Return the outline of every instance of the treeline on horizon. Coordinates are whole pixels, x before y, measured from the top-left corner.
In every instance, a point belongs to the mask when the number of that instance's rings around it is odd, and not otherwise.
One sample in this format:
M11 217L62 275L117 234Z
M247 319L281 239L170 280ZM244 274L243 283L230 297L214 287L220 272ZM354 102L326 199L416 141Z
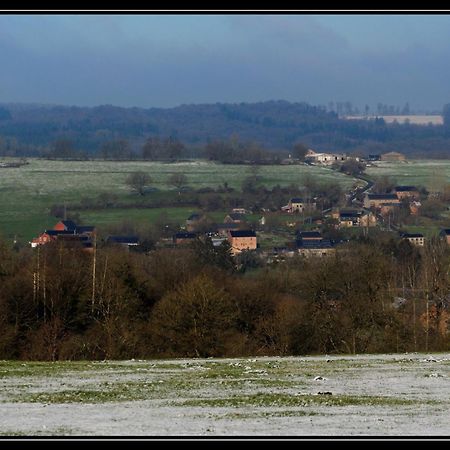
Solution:
M188 247L136 252L127 252L114 248L98 248L95 255L54 243L38 248L11 249L0 240L0 358L28 360L84 360L183 357L229 357L253 355L286 355L431 351L448 351L450 347L448 328L449 283L447 270L450 256L448 245L436 239L420 250L405 241L395 241L385 235L381 234L345 244L332 257L304 259L299 257L274 265L248 263L244 254L238 270L226 244L216 249L209 241L199 241Z
M142 156L144 144L153 140L178 142L183 147L182 158L203 157L205 146L212 142L230 140L233 136L253 147L271 153L287 153L295 144L300 142L318 151L338 151L363 155L393 151L399 151L409 156L448 158L450 146L450 105L443 107L444 125L387 124L382 118L371 120L344 120L333 109L301 103L290 103L286 101L270 101L257 103L185 105L174 108L126 108L107 105L95 107L79 107L24 105L0 105L0 156L51 156L59 142L70 142L72 158L101 158L116 159L112 155L125 145L128 157L137 159ZM171 159L170 148L163 148L158 158ZM346 102L341 105L341 113L355 112ZM380 112L395 110L384 105L378 105Z

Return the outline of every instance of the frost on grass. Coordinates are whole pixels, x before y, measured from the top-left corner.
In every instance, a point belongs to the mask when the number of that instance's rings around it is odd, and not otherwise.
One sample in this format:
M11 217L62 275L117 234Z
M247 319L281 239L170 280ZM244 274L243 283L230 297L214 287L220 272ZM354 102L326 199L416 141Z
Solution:
M427 354L404 354L400 355L377 355L294 357L277 358L271 357L229 359L190 359L142 361L70 362L48 363L0 362L0 400L2 411L0 430L1 435L224 435L240 434L249 435L315 435L408 434L447 435L450 431L448 412L450 408L450 374L449 355L435 354L432 359Z

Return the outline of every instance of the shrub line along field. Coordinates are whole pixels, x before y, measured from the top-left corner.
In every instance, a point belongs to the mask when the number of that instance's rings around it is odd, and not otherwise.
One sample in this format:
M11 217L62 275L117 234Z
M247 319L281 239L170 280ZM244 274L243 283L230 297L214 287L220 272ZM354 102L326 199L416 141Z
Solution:
M448 413L450 409L450 354L410 354L326 356L316 357L261 357L230 359L198 359L79 362L0 362L1 404L0 434L4 436L37 435L180 436L193 435L239 436L368 435L448 435L450 428Z
M250 175L251 167L242 165L225 165L204 161L198 161L171 163L136 161L125 162L105 161L53 161L37 159L29 159L29 164L16 168L0 168L0 232L4 237L21 239L27 241L46 228L53 226L57 219L48 215L51 205L66 202L79 202L82 197L95 197L104 192L115 194L122 203L135 203L139 196L133 193L125 183L125 179L132 171L146 171L153 179L152 186L162 191L174 190L175 188L167 184L167 179L171 173L183 173L187 176L189 188L211 187L216 188L226 182L231 188L240 189L244 179ZM292 183L301 186L307 175L321 182L338 182L346 189L351 187L357 180L326 168L301 165L282 166L260 166L258 172L262 184L270 188L278 184L285 186ZM104 213L103 223L112 223L130 216L130 209L115 209L104 214L105 210L86 212L86 220L98 220ZM131 214L134 221L141 222L152 221L157 216L148 209L136 210ZM188 211L180 208L179 213L171 212L178 219ZM152 193L148 193L145 198L151 198Z

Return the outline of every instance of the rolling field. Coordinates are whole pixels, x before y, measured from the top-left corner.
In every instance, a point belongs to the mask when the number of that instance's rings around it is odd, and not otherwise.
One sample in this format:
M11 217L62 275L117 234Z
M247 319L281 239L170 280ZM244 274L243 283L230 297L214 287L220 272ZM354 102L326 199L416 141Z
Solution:
M241 183L249 174L249 166L221 165L204 161L198 161L168 164L155 162L61 161L50 161L35 159L29 159L30 164L19 168L0 168L0 234L10 239L15 237L23 241L27 241L46 228L53 226L57 219L49 216L49 209L53 204L67 202L77 202L83 197L94 197L103 192L115 193L121 202L135 202L138 196L125 185L125 180L130 172L141 170L150 174L153 180L152 186L162 191L175 189L166 183L168 176L175 172L184 173L188 179L188 185L195 189L202 187L217 187L225 182L231 187L240 189ZM356 180L325 168L305 166L262 166L259 171L261 183L267 186L295 184L300 185L307 175L324 182L340 182L344 188L349 188ZM111 211L84 211L81 215L85 222L98 221L104 224L131 218L137 221L153 220L160 214L146 209L138 209L131 211L127 209L117 210ZM179 211L166 212L174 217L184 219L187 209L179 208Z
M376 161L373 167L368 167L366 170L367 175L371 178L382 176L387 176L400 185L415 185L424 186L428 189L439 189L445 184L450 182L450 160L409 160L406 162L394 162Z
M304 436L444 436L450 434L450 354L406 354L299 357L262 357L231 359L192 359L82 362L0 362L0 436Z

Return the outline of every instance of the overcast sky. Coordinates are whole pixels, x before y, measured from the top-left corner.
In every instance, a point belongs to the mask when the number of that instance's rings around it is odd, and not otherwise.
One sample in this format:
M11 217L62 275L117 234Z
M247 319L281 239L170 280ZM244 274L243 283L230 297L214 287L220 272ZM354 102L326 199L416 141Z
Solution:
M408 101L413 109L441 109L444 104L450 102L450 15L159 15L106 15L0 15L0 102L31 102L90 106L102 104L147 107L169 107L187 103L248 102L282 99L290 101L306 101L313 104L326 104L330 101L350 101L360 107L367 103L373 107L379 102L402 106Z

